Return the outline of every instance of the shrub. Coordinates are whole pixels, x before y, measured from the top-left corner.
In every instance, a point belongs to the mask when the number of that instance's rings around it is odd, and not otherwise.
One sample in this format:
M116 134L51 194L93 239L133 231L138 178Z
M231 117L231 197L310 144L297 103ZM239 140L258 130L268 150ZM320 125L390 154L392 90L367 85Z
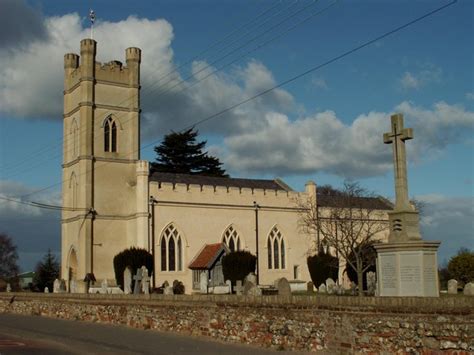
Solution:
M185 293L185 289L184 285L181 281L175 280L173 282L173 293L176 294L183 294Z
M323 283L324 283L326 279L330 277L334 280L336 280L338 276L338 259L321 249L318 254L311 256L307 257L307 262L308 268L313 284L317 287Z
M461 248L458 252L457 255L451 258L448 264L448 270L450 278L453 278L460 282L464 285L469 282L474 281L474 252L469 250L465 248Z
M133 275L136 275L136 270L140 268L144 265L148 270L150 276L153 272L153 257L147 250L133 247L124 250L115 256L113 260L115 276L117 284L123 289L123 282L124 284L123 275L125 270L128 266L131 270ZM132 287L134 282L132 278Z
M247 251L236 251L228 254L223 257L222 262L223 272L225 280L230 280L234 286L237 280L243 280L250 273L255 272L256 266L256 256Z

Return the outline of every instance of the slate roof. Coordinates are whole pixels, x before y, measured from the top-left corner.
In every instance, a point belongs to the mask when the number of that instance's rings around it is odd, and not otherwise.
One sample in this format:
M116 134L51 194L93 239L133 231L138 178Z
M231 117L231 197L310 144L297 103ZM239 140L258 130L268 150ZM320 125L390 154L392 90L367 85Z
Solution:
M361 197L359 198L354 198L354 201L357 207L361 207L369 209L386 210L392 210L393 206L389 201L381 197ZM317 194L317 205L321 207L338 207L338 200L337 196L323 195Z
M201 250L198 254L193 260L189 266L190 269L204 269L208 270L212 268L215 262L222 252L226 252L227 248L224 243L217 243L215 244L206 244Z
M197 175L167 173L159 172L154 172L149 179L151 181L172 183L176 183L201 185L219 186L243 188L275 190L291 191L293 190L282 181L278 179L273 180L253 179L233 178L213 177Z

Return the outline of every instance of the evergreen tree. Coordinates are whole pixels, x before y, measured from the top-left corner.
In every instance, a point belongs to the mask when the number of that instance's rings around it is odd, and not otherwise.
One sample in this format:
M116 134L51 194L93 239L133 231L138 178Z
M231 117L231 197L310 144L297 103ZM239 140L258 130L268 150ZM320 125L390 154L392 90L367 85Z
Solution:
M218 158L208 155L208 153L203 151L207 141L196 142L198 132L192 128L182 132L173 132L165 136L163 141L160 145L155 147L154 149L158 156L155 162L151 162L151 172L163 172L187 174L224 177L228 177L223 168L221 163Z
M35 274L33 282L35 288L42 292L46 286L51 292L53 289L53 284L55 279L59 278L59 263L54 255L52 254L49 248L47 254L44 256L42 261L38 263L35 270Z

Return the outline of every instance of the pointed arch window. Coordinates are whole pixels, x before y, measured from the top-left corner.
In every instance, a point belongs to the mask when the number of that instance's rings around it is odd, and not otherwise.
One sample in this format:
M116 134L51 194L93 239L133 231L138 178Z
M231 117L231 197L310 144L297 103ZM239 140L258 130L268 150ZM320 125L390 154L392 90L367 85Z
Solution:
M286 269L285 250L285 243L282 235L278 228L275 226L270 233L267 240L268 262L268 269Z
M182 238L179 233L175 226L171 223L165 230L162 235L160 245L161 243L161 271L182 271L183 260L182 243Z
M69 182L70 203L70 207L75 208L77 207L77 181L75 173L73 172L71 175Z
M237 251L241 250L241 244L240 237L234 226L229 226L226 230L223 235L222 242L226 244L231 252Z
M110 115L106 120L104 124L104 151L107 152L116 152L117 150L117 126L115 121Z
M79 154L79 138L78 134L79 132L77 123L76 119L73 119L71 126L70 134L70 138L72 142L71 147L72 158L76 158Z

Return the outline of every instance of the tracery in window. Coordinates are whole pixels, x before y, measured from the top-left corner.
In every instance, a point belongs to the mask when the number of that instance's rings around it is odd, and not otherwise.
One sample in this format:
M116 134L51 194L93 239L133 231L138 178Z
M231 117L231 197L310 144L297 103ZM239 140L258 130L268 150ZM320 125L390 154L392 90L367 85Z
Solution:
M222 242L226 244L230 250L232 252L241 250L241 244L240 237L234 226L230 225L225 231L223 235Z
M161 271L182 271L183 260L182 245L182 239L178 231L174 225L170 224L165 230L162 235L161 240Z
M268 262L268 269L285 269L286 265L285 256L285 245L283 237L279 229L275 226L270 232L267 240Z

